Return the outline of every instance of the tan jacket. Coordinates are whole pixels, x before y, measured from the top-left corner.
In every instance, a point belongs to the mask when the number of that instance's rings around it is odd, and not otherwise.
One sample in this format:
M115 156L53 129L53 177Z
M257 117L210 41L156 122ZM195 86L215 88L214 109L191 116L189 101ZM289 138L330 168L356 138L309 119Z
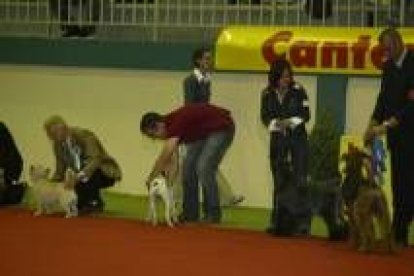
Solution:
M117 180L121 180L122 174L119 166L113 158L107 154L101 143L95 135L95 134L88 130L74 127L70 129L72 143L80 148L80 157L82 165L82 170L89 179L97 169L101 169L103 174L108 177ZM63 181L65 171L70 164L68 162L65 153L66 152L63 144L54 142L54 152L56 159L56 169L52 180Z

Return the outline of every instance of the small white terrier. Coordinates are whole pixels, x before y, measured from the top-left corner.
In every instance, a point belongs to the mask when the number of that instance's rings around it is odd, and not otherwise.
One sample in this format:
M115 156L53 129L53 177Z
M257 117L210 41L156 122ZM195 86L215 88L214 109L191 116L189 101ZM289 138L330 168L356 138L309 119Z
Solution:
M32 165L30 168L30 177L36 202L36 210L33 215L39 216L44 213L49 214L63 209L65 212L65 218L75 217L78 215L77 202L77 196L74 190L76 182L76 173L72 170L68 169L65 174L65 178L63 183L54 183L49 180L50 169L40 165Z
M165 214L165 219L169 227L174 227L174 223L178 222L176 215L176 211L175 206L173 194L173 187L169 185L166 177L162 176L159 176L153 180L149 185L148 189L149 193L149 199L148 214L147 221L152 221L152 225L157 225L157 221L156 200L157 198L161 198L164 202Z

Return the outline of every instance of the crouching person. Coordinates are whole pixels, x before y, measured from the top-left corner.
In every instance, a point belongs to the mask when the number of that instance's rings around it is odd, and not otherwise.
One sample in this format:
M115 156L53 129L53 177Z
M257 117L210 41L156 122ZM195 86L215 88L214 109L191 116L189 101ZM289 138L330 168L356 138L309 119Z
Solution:
M97 212L102 212L104 208L104 203L100 194L100 189L110 187L116 182L121 179L121 171L115 160L109 156L95 134L88 130L75 127L68 126L64 120L58 116L53 116L45 121L44 128L48 136L51 140L53 144L53 148L56 159L56 170L51 180L58 181L62 181L67 168L73 169L77 174L77 181L75 189L78 199L78 209L81 214L85 214Z
M184 192L183 205L183 212L180 218L181 222L193 222L199 220L199 183L203 188L205 206L204 210L204 221L208 223L219 223L221 219L221 212L216 178L219 165L225 153L233 141L235 130L234 122L229 111L219 107L204 103L198 103L196 104L188 104L166 115L162 115L152 112L146 113L141 120L141 129L142 133L150 137L165 140L164 147L153 168L147 180L147 185L156 177L164 171L165 171L174 153L178 148L179 144L190 145L191 152L187 152L183 165L183 188Z

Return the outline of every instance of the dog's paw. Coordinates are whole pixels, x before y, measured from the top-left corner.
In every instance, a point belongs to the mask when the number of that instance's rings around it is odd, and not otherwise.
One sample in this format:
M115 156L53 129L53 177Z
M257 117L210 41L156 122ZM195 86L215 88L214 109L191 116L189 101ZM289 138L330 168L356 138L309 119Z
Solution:
M177 216L173 216L172 218L171 216L171 220L173 224L175 224L179 223L179 220Z
M35 217L40 216L42 215L42 211L40 210L36 210L33 214L33 216L37 216Z
M368 253L372 251L372 249L367 246L362 245L358 247L358 252L367 254Z
M67 213L65 216L65 218L73 218L78 216L78 214L76 213Z

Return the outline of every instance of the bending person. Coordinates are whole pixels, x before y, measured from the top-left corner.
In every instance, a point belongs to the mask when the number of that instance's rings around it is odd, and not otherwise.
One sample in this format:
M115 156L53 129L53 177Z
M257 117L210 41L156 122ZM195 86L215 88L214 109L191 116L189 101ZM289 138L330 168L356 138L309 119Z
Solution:
M222 159L233 140L235 129L234 122L229 111L222 108L207 104L190 104L184 106L165 115L161 115L157 113L153 112L146 113L141 120L140 128L143 134L150 137L160 139L165 141L163 150L156 161L146 183L148 185L156 177L166 170L170 163L173 155L178 149L180 144L186 145L190 143L194 145L192 154L187 154L183 162L183 188L184 192L183 205L183 212L179 219L183 222L194 222L199 220L199 184L203 187L204 193L203 195L205 204L204 213L204 221L208 223L219 223L221 220L221 210L217 184L217 172Z

